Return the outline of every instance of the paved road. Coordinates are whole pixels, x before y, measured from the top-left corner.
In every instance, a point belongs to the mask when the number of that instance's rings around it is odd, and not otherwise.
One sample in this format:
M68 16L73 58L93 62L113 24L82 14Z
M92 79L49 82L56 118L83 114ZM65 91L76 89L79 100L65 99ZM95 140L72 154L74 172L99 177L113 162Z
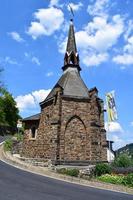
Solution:
M5 140L11 136L1 136L0 134L0 143L4 141Z
M97 189L92 188L64 182L37 175L23 171L8 165L0 161L0 200L129 200L133 199L133 195L129 195L113 192Z

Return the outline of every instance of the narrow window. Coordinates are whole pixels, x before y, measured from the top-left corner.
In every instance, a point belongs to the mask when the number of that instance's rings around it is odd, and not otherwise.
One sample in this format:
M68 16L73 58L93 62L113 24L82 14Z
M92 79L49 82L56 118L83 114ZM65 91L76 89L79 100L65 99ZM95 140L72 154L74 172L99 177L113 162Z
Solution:
M36 127L32 127L31 132L31 138L35 138L36 136Z

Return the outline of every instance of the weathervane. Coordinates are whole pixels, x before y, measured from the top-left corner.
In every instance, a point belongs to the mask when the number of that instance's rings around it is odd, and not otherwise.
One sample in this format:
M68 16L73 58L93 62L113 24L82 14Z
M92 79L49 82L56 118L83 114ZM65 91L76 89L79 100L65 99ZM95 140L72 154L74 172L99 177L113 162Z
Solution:
M74 12L70 4L68 4L68 6L70 9L70 10L72 17L71 21L73 21L74 16Z

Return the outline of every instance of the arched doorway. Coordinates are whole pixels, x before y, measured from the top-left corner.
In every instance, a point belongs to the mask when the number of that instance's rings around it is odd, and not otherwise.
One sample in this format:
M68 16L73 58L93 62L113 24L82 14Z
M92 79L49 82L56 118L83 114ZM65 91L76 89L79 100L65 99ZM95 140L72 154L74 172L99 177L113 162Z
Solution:
M68 122L66 126L65 133L65 160L84 160L86 159L86 129L84 124L80 118L76 116L73 116Z

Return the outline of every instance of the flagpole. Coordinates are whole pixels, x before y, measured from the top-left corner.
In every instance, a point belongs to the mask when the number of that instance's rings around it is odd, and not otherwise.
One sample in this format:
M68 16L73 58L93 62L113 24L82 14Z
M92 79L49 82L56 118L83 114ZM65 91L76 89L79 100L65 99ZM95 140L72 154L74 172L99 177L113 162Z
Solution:
M109 130L110 122L114 122L118 119L117 117L117 113L116 108L115 101L114 97L115 99L114 91L110 91L112 92L106 93L106 97L107 111L107 117L108 119L107 126L108 140L109 138ZM109 146L108 144L109 152L109 162L111 162L111 144L109 139Z
M108 120L107 127L108 138L109 144L109 162L111 162L111 148L109 136L109 125L110 125Z

